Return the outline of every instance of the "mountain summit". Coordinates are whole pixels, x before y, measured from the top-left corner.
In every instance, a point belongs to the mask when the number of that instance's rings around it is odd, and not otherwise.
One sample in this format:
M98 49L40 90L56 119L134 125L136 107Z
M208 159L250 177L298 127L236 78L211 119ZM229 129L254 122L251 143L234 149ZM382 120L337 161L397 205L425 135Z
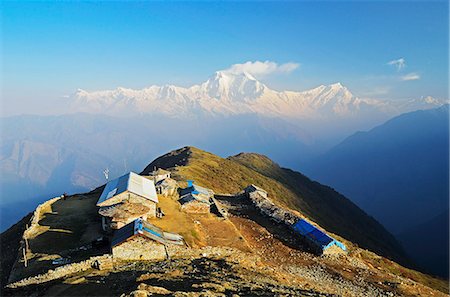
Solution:
M226 71L218 71L205 82L197 89L197 85L190 88L194 91L198 91L199 94L203 93L203 96L220 100L242 102L250 101L258 98L262 96L265 90L269 90L266 86L257 80L250 74L246 72L236 74Z

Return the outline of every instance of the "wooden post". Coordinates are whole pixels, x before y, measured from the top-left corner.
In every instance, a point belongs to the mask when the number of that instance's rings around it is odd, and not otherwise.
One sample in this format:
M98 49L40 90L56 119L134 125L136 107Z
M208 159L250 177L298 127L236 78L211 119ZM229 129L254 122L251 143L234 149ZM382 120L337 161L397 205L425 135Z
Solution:
M170 260L170 256L166 245L165 243L164 246L166 254L166 259Z
M25 267L27 267L27 258L25 248L23 248L23 252L24 262Z
M25 240L26 252L30 251L29 250L29 247L28 240L25 236Z

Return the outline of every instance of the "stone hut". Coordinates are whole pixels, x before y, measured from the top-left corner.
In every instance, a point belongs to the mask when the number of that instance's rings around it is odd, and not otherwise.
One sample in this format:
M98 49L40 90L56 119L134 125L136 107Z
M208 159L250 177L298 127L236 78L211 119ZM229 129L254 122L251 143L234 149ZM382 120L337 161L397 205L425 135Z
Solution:
M181 205L181 209L186 212L193 213L209 213L210 211L211 200L214 196L214 192L210 189L199 186L194 184L194 181L188 179L188 185L185 189L180 189L180 197L179 201Z
M296 235L300 237L318 254L327 254L346 253L346 245L327 234L327 233L305 219L298 216L288 209L283 208L276 205L269 199L266 191L254 185L250 185L244 189L244 192L260 212L277 222L285 225L293 231Z
M187 182L188 184L186 188L180 189L180 197L190 193L197 195L197 197L201 197L203 199L208 200L213 197L214 197L214 192L210 189L196 185L193 180L188 180Z
M292 225L292 230L297 234L303 237L318 254L328 254L345 253L347 249L345 245L341 242L332 237L322 230L311 223L304 219L299 219L296 223Z
M178 187L178 186L177 182L173 179L169 178L164 178L166 179L160 180L155 184L156 190L157 193L164 196L171 196L175 194Z
M149 175L150 178L156 183L162 180L166 179L171 178L171 172L160 168L156 169L156 167Z
M157 261L166 259L167 255L165 246L166 242L162 230L151 224L140 219L138 219L115 231L111 244L112 254L114 259L123 260L152 260Z
M181 210L187 213L210 213L211 204L209 200L206 200L202 198L198 195L191 193L190 193L183 195L178 201L180 202L181 206Z
M132 172L129 173L107 183L96 205L100 208L99 213L102 217L102 226L103 230L108 231L114 229L119 229L137 218L147 219L156 216L156 211L158 200L155 186L153 181Z

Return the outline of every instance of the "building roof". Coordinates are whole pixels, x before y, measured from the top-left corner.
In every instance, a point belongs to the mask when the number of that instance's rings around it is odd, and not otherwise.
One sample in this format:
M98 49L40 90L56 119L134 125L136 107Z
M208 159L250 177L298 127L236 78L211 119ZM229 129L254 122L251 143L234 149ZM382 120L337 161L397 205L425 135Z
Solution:
M177 184L177 182L173 179L169 178L165 178L167 179L160 180L157 182L156 182L155 186L176 186Z
M191 192L192 193L188 193L182 196L181 197L178 201L182 204L190 203L193 202L197 202L204 203L209 205L211 204L208 200L200 198L198 195Z
M346 248L344 244L338 241L331 237L327 234L310 223L303 219L301 219L293 225L293 229L298 233L304 236L323 250L327 249L333 245L338 245L341 249L346 250Z
M136 236L142 236L148 239L153 240L162 244L172 243L173 244L183 244L183 237L177 234L171 233L163 232L163 230L141 219L136 219L136 220L115 231L111 244L112 247L116 246Z
M190 193L197 194L201 194L206 196L210 196L214 195L214 192L211 190L207 188L202 187L194 184L194 185L191 186L180 190L180 196L183 196Z
M253 184L250 185L245 188L246 192L249 189L253 189L253 191L258 191L268 194L266 193L268 192L263 189Z
M106 185L98 201L97 200L97 205L117 195L127 191L133 193L156 203L158 203L158 199L155 187L154 182L133 172L128 173L116 179L109 181Z

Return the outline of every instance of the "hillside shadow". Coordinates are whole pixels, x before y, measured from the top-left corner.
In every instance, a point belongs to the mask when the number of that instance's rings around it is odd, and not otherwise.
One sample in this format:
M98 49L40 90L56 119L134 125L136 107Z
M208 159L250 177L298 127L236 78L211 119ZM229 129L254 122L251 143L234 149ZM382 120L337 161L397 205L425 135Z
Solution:
M315 254L315 252L304 239L298 236L285 225L274 221L267 216L262 214L253 204L249 199L242 195L238 196L215 196L216 199L230 205L231 206L228 212L232 215L249 219L267 230L273 237L292 249Z
M58 200L51 205L51 212L44 213L42 217L39 221L39 225L43 227L48 227L48 229L30 241L30 246L33 253L43 253L41 254L56 253L60 254L65 251L75 249L87 244L101 236L101 222L95 204L97 200L97 195L76 195Z

